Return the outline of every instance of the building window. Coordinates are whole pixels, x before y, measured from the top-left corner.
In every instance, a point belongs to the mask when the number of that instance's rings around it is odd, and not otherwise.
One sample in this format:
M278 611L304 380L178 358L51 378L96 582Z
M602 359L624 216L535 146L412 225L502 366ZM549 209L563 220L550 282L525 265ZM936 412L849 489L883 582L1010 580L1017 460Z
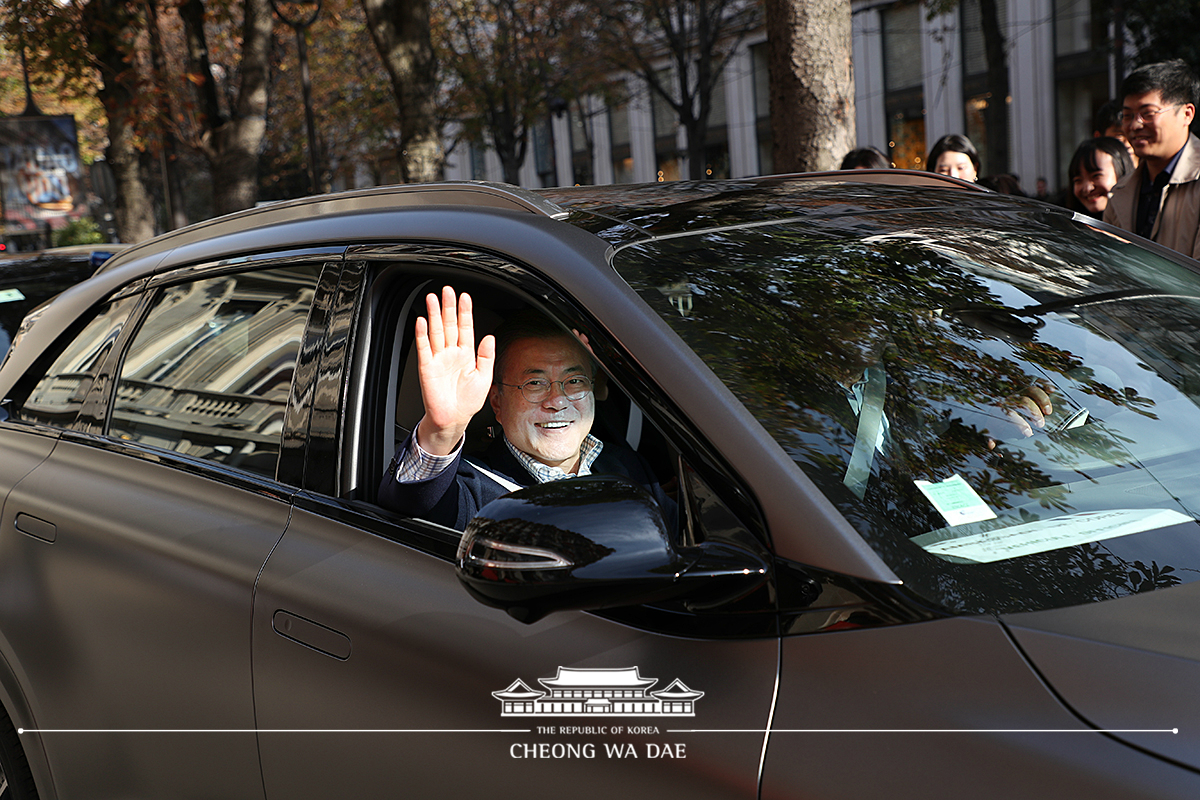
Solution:
M471 180L487 180L487 171L485 157L486 150L482 143L474 143L470 145L470 158Z
M532 141L535 169L542 187L557 186L556 162L554 148L554 138L552 128L547 120L541 120L532 126Z
M770 89L766 42L750 47L753 66L752 78L754 91L755 119L759 174L770 174L774 173L773 160L773 143L770 124Z
M679 180L681 176L678 141L679 126L675 110L667 100L657 91L650 90L650 95L654 133L656 164L656 179L661 182ZM674 77L670 69L658 71L657 77L660 85L676 96Z
M926 142L922 64L921 22L922 6L916 3L894 5L882 10L880 14L883 37L885 108L887 123L888 146L893 164L898 168L925 170Z
M730 174L729 165L728 117L725 96L725 82L728 68L721 73L715 84L711 96L710 114L707 123L705 153L704 178L721 179L728 178Z
M577 185L590 185L594 183L593 160L594 144L591 133L592 116L588 115L581 115L580 110L576 108L571 110L568 115L572 157L572 182ZM584 107L589 107L591 103L587 100L583 100Z
M628 101L624 101L609 109L610 135L614 184L633 183L633 162L631 146L629 111Z
M1056 0L1054 7L1055 26L1056 153L1059 170L1065 170L1078 144L1092 136L1094 119L1098 111L1109 99L1109 79L1108 50L1103 46L1107 38L1106 25L1103 12L1090 0ZM1070 180L1064 173L1059 180Z
M960 7L964 73L963 82L966 128L965 132L977 149L981 162L980 177L1008 171L1009 152L1008 105L1010 101L1007 69L1003 72L1002 80L994 86L989 86L985 20L982 16L980 0L962 0ZM999 35L1005 38L1004 47L1008 46L1006 0L995 0Z

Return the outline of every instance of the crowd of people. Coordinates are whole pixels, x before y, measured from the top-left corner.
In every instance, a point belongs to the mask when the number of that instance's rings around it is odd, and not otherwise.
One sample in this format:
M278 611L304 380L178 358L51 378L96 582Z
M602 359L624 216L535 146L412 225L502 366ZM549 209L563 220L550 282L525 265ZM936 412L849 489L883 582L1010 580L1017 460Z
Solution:
M1200 258L1200 139L1190 131L1200 99L1200 77L1183 61L1179 59L1145 65L1124 78L1116 98L1103 106L1096 115L1093 137L1079 144L1068 166L1066 187L1059 199L1048 196L1045 178L1039 178L1036 197L1099 219L1196 258ZM926 162L926 170L978 183L1001 193L1026 195L1016 175L1008 174L980 176L981 162L974 144L962 134L948 134L933 144ZM841 169L886 169L892 166L887 156L872 146L849 151L841 163Z

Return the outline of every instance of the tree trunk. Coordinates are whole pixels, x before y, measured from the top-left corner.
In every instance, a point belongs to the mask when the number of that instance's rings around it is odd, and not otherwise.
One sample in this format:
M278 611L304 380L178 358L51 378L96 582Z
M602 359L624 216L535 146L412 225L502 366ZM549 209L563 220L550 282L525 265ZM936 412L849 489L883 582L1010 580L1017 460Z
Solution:
M201 79L199 110L203 129L201 148L208 160L214 180L213 198L215 212L219 215L254 206L258 195L258 158L265 132L269 82L269 62L273 18L269 0L245 0L243 7L242 45L238 67L240 82L232 114L227 118L220 111L216 84L208 59L208 49L204 26L204 9L202 0L188 0L179 7L186 28L191 72Z
M692 180L701 180L707 178L707 119L693 119L685 122L684 127L687 140L688 178Z
M770 113L775 173L783 173L837 169L843 156L855 146L855 109L853 75L851 59L851 10L849 0L765 0L768 41L768 64L770 87Z
M134 243L149 239L156 235L152 200L141 176L139 152L135 144L135 133L128 110L131 95L125 91L102 88L98 94L107 111L109 144L106 150L106 158L112 170L116 188L115 217L118 238L123 242Z
M183 200L178 167L176 141L166 83L165 57L157 12L157 0L144 0L151 52L151 59L155 80L158 84L161 146L160 158L164 195L167 207L167 231L187 226L188 222Z
M135 72L129 68L128 55L120 43L124 40L132 40L140 22L121 0L91 0L84 9L89 51L95 56L101 75L101 85L97 93L107 115L109 144L106 150L106 158L112 170L116 191L115 211L117 234L121 241L132 243L152 238L156 234L152 201L141 176L136 138L134 111L138 94Z
M372 38L390 77L397 105L401 137L400 167L402 182L429 182L441 179L444 156L437 120L435 99L437 95L436 70L430 31L430 0L361 0Z
M1009 88L1006 43L999 19L997 0L980 0L981 31L984 44L987 67L987 89L989 96L984 115L987 132L987 169L990 174L1006 173L1009 169L1009 121L1007 97Z
M211 161L214 179L214 208L220 214L255 206L258 196L258 163L266 128L266 115L268 106L271 41L274 20L269 0L244 0L243 38L239 66L241 81L232 118L213 132L214 156Z

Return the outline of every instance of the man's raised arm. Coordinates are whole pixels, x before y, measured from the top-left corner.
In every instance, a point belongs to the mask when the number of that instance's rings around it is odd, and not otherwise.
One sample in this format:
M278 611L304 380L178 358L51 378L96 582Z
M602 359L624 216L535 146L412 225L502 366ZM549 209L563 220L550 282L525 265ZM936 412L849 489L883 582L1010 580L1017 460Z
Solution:
M471 297L464 292L456 301L454 289L443 287L441 303L434 292L427 295L427 317L418 318L415 329L419 377L425 412L416 429L416 441L423 450L433 455L449 455L463 438L470 420L485 404L492 382L495 357L495 339L490 334L482 339L476 353Z

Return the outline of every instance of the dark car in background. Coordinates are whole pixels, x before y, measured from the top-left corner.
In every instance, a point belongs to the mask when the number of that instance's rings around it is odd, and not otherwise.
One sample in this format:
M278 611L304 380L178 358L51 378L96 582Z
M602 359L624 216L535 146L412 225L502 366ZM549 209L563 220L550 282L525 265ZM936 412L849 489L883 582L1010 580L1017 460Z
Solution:
M91 276L100 265L112 255L128 245L119 244L75 245L23 253L0 253L0 354L6 351L20 323L31 310L68 288Z
M391 187L278 204L207 222L128 248L25 321L0 372L0 451L0 762L12 797L81 798L575 797L580 798L1192 798L1200 796L1200 479L1200 274L1196 263L1083 216L927 173L861 171L761 179L530 191L478 183ZM518 490L486 506L464 533L374 504L392 454L423 414L412 333L426 294L447 285L472 294L480 335L519 309L535 309L586 336L607 382L596 413L600 438L636 449L671 494L669 512L634 485L603 475ZM492 423L481 415L466 435L467 458L486 443Z

